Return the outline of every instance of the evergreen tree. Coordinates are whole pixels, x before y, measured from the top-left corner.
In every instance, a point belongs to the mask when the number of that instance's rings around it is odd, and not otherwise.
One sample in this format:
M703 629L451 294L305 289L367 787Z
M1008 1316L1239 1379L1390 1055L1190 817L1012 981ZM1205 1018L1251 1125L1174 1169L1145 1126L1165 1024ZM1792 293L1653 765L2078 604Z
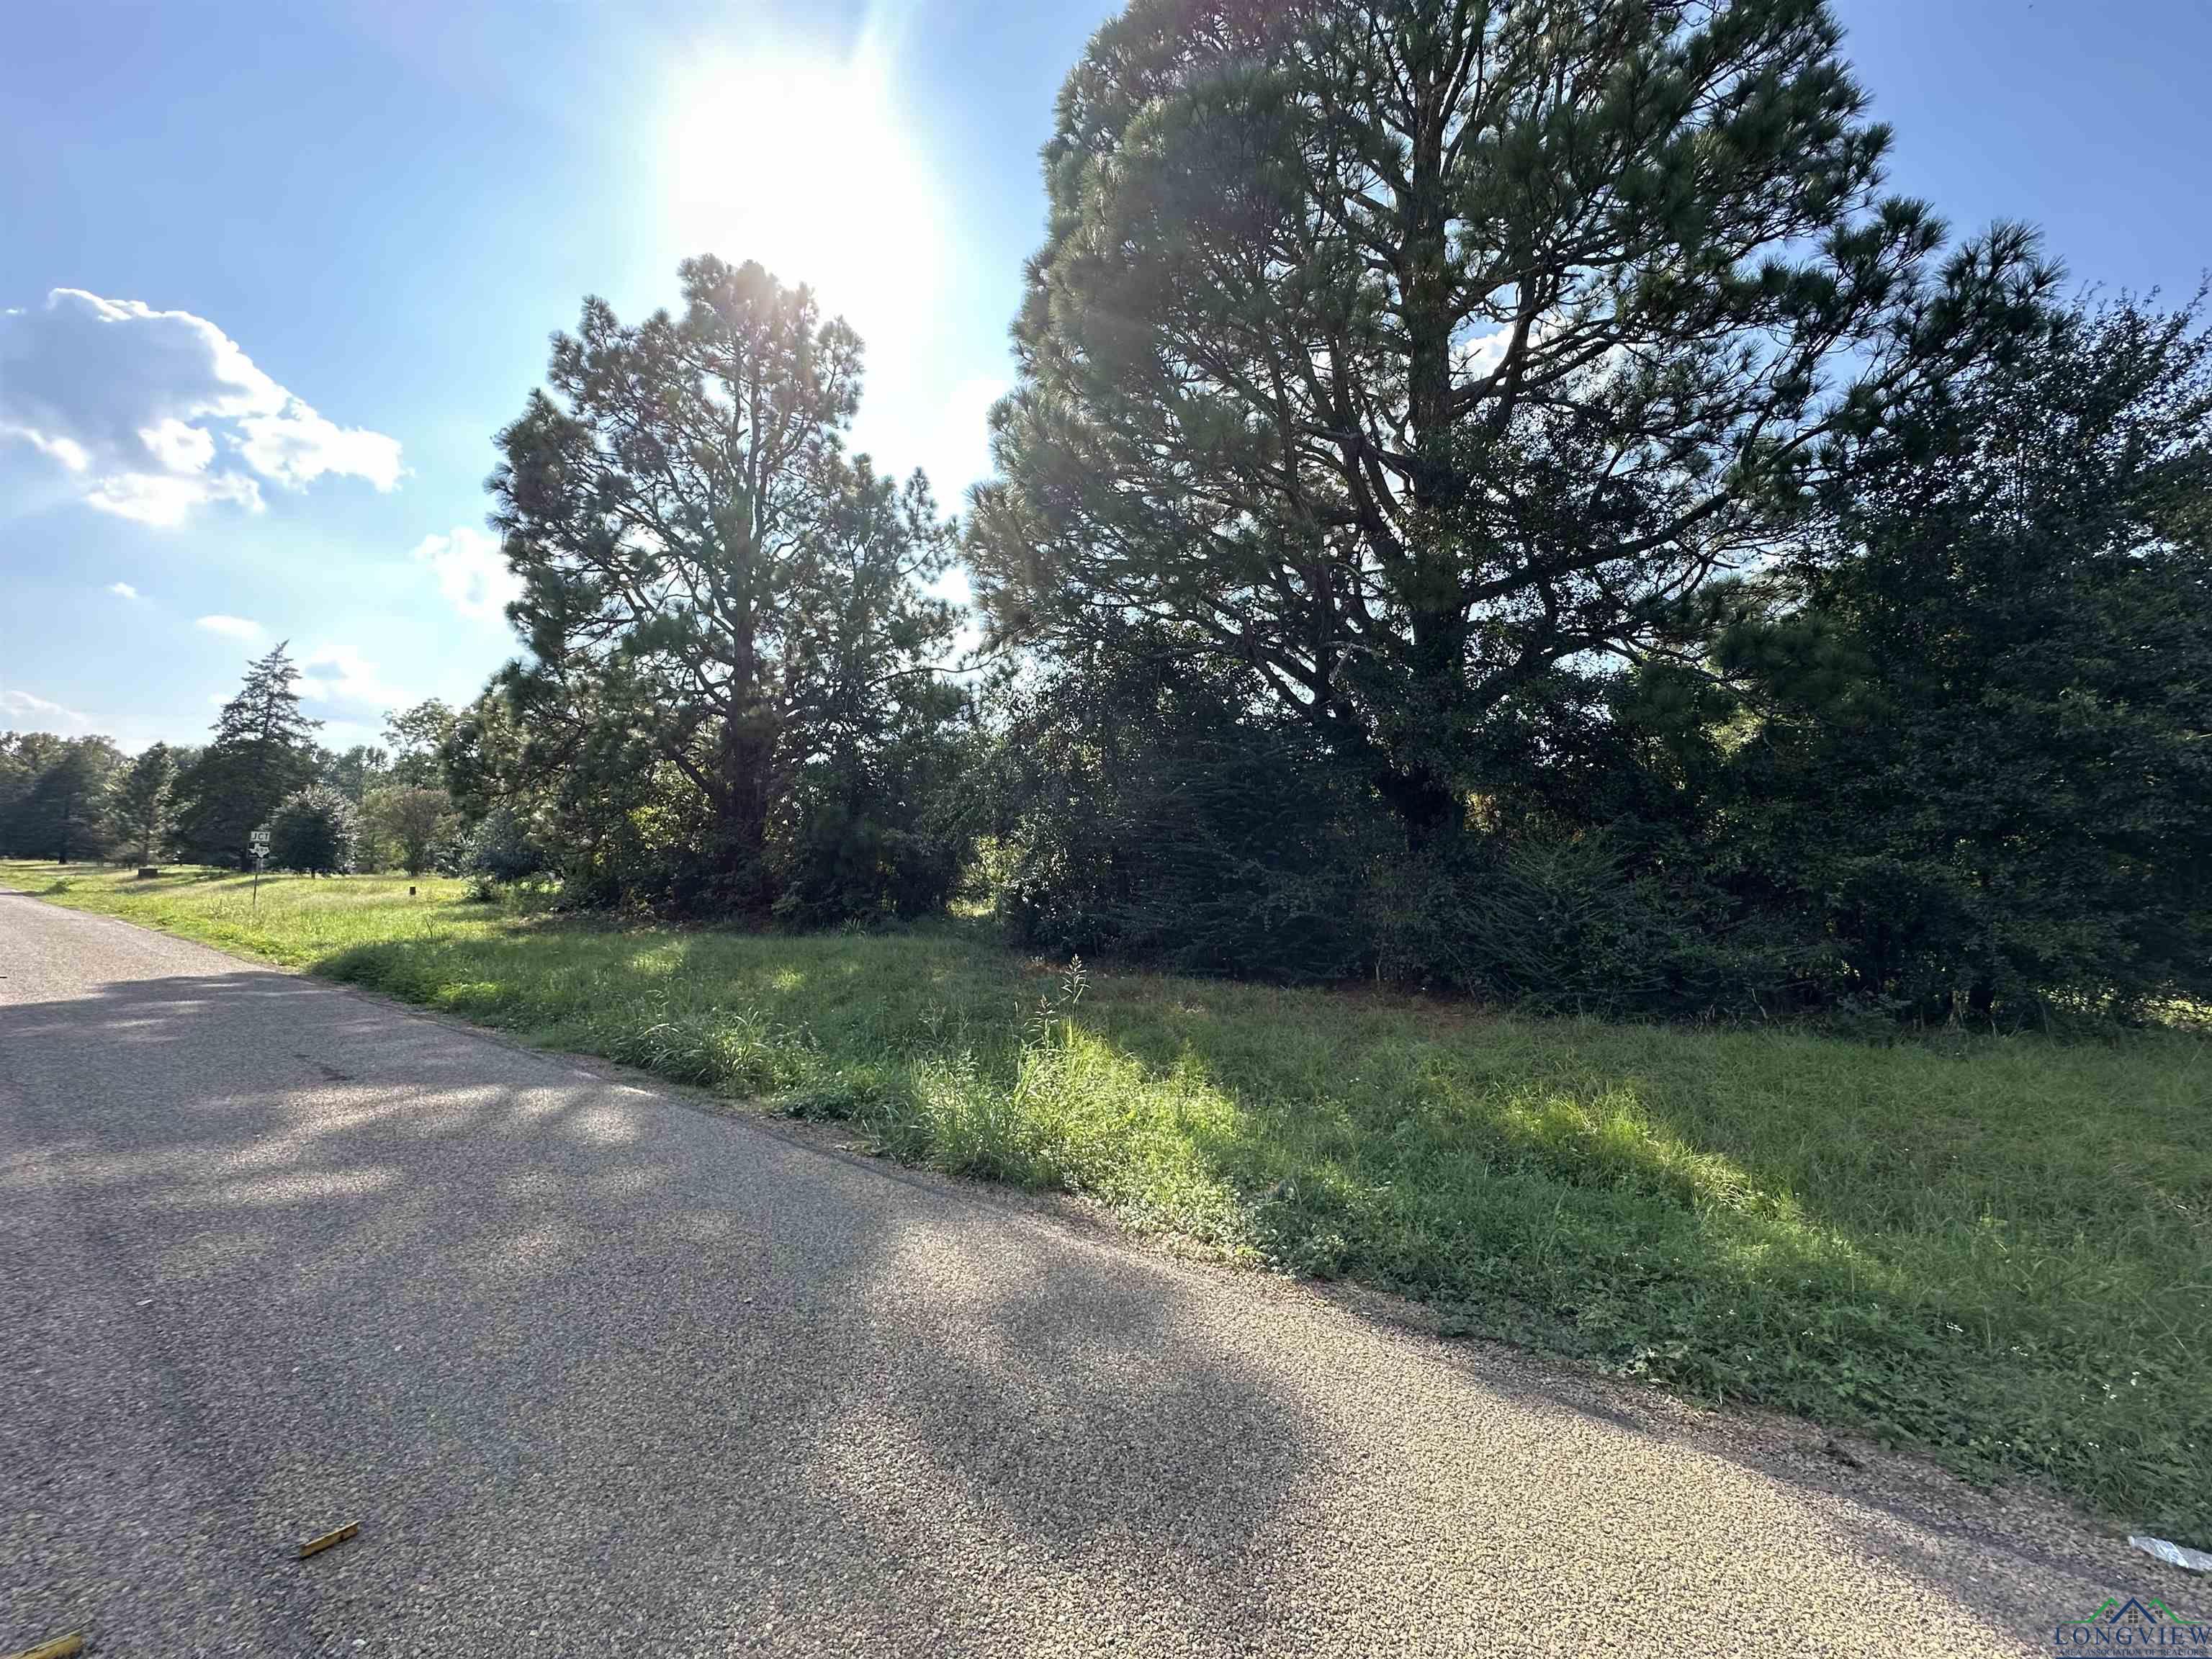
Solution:
M525 737L510 702L495 684L462 709L453 712L439 739L436 752L438 774L446 780L457 811L473 828L524 787Z
M349 873L354 867L360 833L359 811L344 794L329 784L317 783L287 798L270 819L270 861L277 868L301 872L313 875Z
M21 745L35 770L10 813L5 836L10 849L20 855L53 859L63 863L101 857L109 848L108 811L111 793L123 758L111 740L100 735L68 740L35 733L46 741Z
M59 760L66 747L65 740L53 733L40 732L9 732L0 733L0 854L27 857L41 856L51 849L41 847L26 807L40 779Z
M2212 341L2195 308L2170 313L2129 301L2054 313L2020 349L1959 382L1943 410L1860 489L1835 532L1849 554L1823 550L1769 579L1717 637L1715 662L1738 690L1714 854L1749 891L1812 914L1844 953L1851 992L1932 1019L2029 1020L2050 1006L2135 1007L2159 995L2212 996Z
M1015 330L1020 380L994 417L1001 482L978 490L969 550L998 629L1075 648L1141 620L1249 667L1270 698L1368 771L1417 844L1457 836L1491 726L1559 665L1640 655L1666 603L1765 547L1893 417L2049 285L2025 232L2007 228L1945 259L1942 228L1918 204L1879 197L1887 138L1839 55L1840 29L1821 0L1533 0L1509 5L1451 0L1139 0L1100 31L1066 84L1044 160L1051 219Z
M185 803L179 816L177 839L183 855L197 862L246 866L250 859L250 832L268 821L278 805L318 776L316 732L321 723L301 713L297 670L281 641L267 655L249 665L241 690L220 712L210 742L179 782L177 792Z
M175 757L167 744L156 743L143 752L126 771L115 792L112 812L115 830L126 848L134 852L142 867L153 865L167 840L172 819L172 795L178 773Z
M798 782L825 760L934 734L961 705L933 669L951 650L956 614L926 591L948 563L950 535L920 474L897 486L842 447L860 389L860 342L842 319L821 320L806 288L787 289L757 265L697 258L680 267L686 309L625 327L601 300L586 301L577 335L556 337L549 380L500 439L504 458L491 483L504 549L526 589L511 611L532 653L505 682L526 732L525 774L556 780L561 835L568 851L649 897L762 915L786 889L793 814L806 811ZM864 811L906 816L896 791L877 787ZM600 855L634 843L659 849L649 875L628 854Z

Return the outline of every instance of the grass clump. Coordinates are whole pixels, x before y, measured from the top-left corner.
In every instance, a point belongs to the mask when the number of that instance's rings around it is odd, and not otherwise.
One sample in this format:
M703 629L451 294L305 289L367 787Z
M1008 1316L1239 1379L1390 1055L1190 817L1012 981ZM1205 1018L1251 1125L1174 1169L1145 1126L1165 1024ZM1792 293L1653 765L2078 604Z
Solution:
M18 865L0 873L58 902L130 917L798 1115L847 1121L889 1156L996 1181L1095 1195L1137 1227L1184 1234L1250 1261L1397 1290L1438 1305L1451 1328L1499 1336L1709 1399L1753 1401L1925 1452L1972 1478L2033 1477L2154 1532L2212 1540L2212 1497L2197 1477L2212 1456L2212 1152L2207 1036L2169 1030L2071 1046L2034 1036L1868 1044L1793 1030L1697 1030L1510 1016L1346 991L1292 990L1042 966L952 927L890 935L784 937L621 927L465 901L460 884L265 879L256 914L240 877L74 875Z

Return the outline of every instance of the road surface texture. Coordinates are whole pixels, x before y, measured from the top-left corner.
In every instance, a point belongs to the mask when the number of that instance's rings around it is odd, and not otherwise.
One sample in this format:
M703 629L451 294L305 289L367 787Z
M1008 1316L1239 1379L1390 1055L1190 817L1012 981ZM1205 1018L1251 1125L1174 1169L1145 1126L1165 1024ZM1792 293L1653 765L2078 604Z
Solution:
M124 924L2 896L0 932L0 1653L81 1628L94 1656L933 1654L2050 1653L2054 1626L2118 1591L2191 1588L2049 1504L1978 1496L1892 1458L1850 1470L1808 1427L1704 1417L1642 1390L1600 1388L1504 1351L1455 1345L1316 1291L1134 1249L1061 1210L854 1158L769 1124ZM357 1519L359 1536L303 1563L296 1542Z

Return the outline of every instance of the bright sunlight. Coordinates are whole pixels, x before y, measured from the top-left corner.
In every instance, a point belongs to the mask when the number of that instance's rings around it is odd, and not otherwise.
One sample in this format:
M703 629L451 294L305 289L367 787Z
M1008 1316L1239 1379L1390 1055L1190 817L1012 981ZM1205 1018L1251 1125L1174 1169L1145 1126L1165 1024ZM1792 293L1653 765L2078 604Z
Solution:
M688 247L716 252L734 261L757 259L786 283L811 284L827 313L842 313L872 345L925 322L938 285L940 216L931 174L894 106L887 68L872 37L864 37L848 62L782 52L716 63L680 84L668 138L668 209Z

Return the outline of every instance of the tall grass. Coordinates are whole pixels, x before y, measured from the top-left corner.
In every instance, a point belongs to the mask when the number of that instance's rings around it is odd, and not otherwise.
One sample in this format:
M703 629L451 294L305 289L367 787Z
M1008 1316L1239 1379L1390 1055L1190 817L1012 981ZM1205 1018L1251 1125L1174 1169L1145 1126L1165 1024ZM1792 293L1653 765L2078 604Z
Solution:
M1449 1328L1500 1336L1710 1399L1755 1401L1926 1452L1972 1478L2033 1477L2135 1524L2212 1542L2212 1073L2204 1036L2166 1030L2075 1046L2030 1036L1874 1045L1786 1030L1691 1030L1516 1017L1350 992L1291 991L1030 963L954 928L881 937L771 937L591 925L462 902L456 884L265 882L257 916L237 878L54 878L52 866L0 866L15 884L356 982L563 1048L600 1054L792 1114L843 1120L889 1156L1001 1182L1095 1194L1138 1228L1176 1231L1255 1263L1393 1288L1439 1306Z

